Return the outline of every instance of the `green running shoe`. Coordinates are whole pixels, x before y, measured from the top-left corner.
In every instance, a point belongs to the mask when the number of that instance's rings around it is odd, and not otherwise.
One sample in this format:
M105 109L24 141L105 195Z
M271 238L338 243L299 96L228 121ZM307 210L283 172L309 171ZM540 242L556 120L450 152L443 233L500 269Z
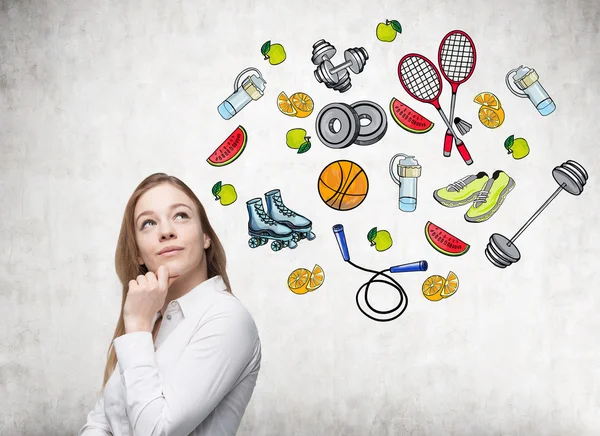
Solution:
M471 206L464 216L466 221L475 223L485 221L495 214L504 201L509 192L516 186L515 181L504 172L500 170L496 170L479 193Z
M433 195L435 200L447 207L456 207L464 205L474 201L478 193L485 185L489 181L489 176L484 172L480 172L476 175L470 175L450 184L446 187L434 191Z

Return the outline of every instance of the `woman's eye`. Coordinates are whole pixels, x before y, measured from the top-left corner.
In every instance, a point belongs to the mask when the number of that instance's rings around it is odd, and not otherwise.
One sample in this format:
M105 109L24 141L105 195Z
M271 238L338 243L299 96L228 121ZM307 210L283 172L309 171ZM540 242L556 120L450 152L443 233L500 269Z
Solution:
M143 230L145 227L147 223L154 223L154 221L150 219L148 219L143 222L140 229ZM187 213L183 212L179 212L174 216L180 216L180 215L186 218L188 218L189 217Z

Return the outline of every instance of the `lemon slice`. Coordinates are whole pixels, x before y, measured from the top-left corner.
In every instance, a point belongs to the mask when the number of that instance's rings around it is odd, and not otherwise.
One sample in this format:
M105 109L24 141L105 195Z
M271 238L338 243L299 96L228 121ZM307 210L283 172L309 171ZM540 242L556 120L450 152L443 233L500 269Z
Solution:
M491 108L486 106L482 106L479 110L478 114L480 122L485 126L491 129L497 128L504 122L505 116L504 110L500 107L501 108L495 110Z
M445 280L442 276L438 275L432 275L426 279L423 283L422 288L422 293L428 300L433 301L438 301L442 299L441 293L444 287Z
M308 269L302 268L297 268L289 275L288 280L288 288L293 292L297 294L304 294L308 292L307 286L311 273Z
M309 282L306 289L310 292L315 290L323 284L324 280L324 272L322 268L317 264L315 265L309 279Z
M277 104L280 111L286 115L291 116L296 116L297 112L296 108L292 104L285 93L286 92L281 92L278 96L277 100Z
M493 109L498 109L502 107L499 100L493 93L487 92L481 92L475 97L473 101L483 106L489 107Z
M457 291L459 284L458 278L454 272L450 271L445 281L441 294L442 298L447 298L453 295Z
M292 104L296 111L295 117L302 118L309 116L312 112L314 108L314 103L311 97L306 94L301 92L297 92L290 96L289 100L291 104Z

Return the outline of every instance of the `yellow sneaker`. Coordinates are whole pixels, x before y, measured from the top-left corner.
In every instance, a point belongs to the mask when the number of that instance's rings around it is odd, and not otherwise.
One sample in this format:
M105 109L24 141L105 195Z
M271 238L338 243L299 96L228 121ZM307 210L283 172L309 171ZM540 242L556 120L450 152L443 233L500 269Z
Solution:
M477 195L471 206L464 216L466 221L475 223L485 221L495 214L504 201L509 192L516 186L515 181L504 172L497 169Z
M447 207L456 207L464 205L474 201L478 193L485 185L489 181L489 176L484 172L480 172L476 175L470 175L450 184L446 187L434 191L433 195L435 200Z

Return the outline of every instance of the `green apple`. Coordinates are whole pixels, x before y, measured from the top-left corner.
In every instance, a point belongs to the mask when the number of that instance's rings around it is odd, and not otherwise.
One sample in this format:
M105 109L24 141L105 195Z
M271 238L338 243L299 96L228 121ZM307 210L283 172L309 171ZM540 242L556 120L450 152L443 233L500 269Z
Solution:
M397 33L401 33L402 29L400 23L396 20L387 20L384 22L380 22L376 29L376 34L378 39L383 42L392 42L396 37Z
M289 147L293 149L297 149L299 154L304 153L310 149L311 145L310 140L310 136L307 136L307 131L301 128L296 128L288 131L286 135L286 143Z
M286 53L284 48L280 43L272 44L270 40L261 45L261 53L264 57L265 60L269 60L270 65L277 65L283 62L286 58Z
M371 246L375 246L377 251L384 251L388 249L392 246L393 242L390 233L386 230L377 230L377 227L373 227L367 234L367 239L371 242Z
M514 159L522 159L528 155L530 150L527 141L523 138L514 138L514 135L510 135L505 141L504 146L508 151L508 154L512 154Z
M219 181L213 186L212 191L213 195L215 196L215 200L220 200L221 205L226 206L231 204L235 202L237 198L237 194L235 189L233 185L229 184L223 185L221 181Z

